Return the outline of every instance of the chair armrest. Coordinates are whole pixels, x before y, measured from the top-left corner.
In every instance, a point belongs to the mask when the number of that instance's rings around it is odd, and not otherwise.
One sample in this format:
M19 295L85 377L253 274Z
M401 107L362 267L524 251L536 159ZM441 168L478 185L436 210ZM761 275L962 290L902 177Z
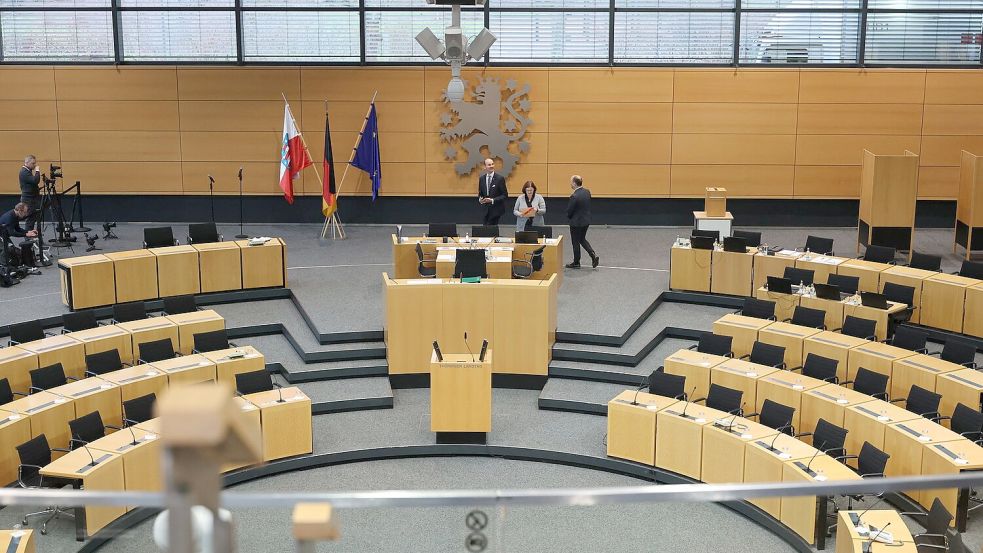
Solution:
M840 461L850 459L857 459L860 457L857 455L841 455L843 456L834 457L835 460Z
M104 427L106 428L110 428L116 430L121 430L124 428L121 426L112 425L108 424L105 424Z
M698 403L705 402L707 398L705 397L701 398L689 401L692 403Z
M731 313L733 314L740 315L742 315L743 309L738 310Z
M785 362L781 362L781 363L773 367L781 370L783 370L787 368L787 364Z
M803 369L803 366L799 366L799 367L785 369L791 372L799 371Z
M23 482L23 469L26 467L32 468L40 471L43 467L37 465L27 464L19 464L17 474L17 479L18 485L22 488L28 489L33 488ZM43 477L39 473L39 477L43 482Z
M752 413L746 414L742 417L748 419L760 416L760 413L758 412L754 412Z
M68 453L72 452L70 451L72 450L65 448L51 448L51 451L58 451Z
M811 432L804 432L806 433L801 433L795 434L795 438L807 436L811 436L814 434Z
M846 380L848 381L843 381L839 383L840 385L844 386L848 384L852 384L855 382L852 380Z
M203 353L199 350L195 348L192 349L192 354L200 354Z
M690 350L695 350L698 346L698 344L694 344L694 345L689 346L685 349Z
M889 403L899 403L907 400L907 398L897 398L889 401Z
M72 332L64 328L62 328L60 332L61 335L67 334Z
M951 417L949 416L941 416L939 412L934 412L929 414L934 414L937 416L931 417L931 420L937 423L939 423L943 420L951 419Z
M13 391L12 390L12 394L16 396L20 396L25 397L29 395L21 392Z
M941 356L942 351L940 350L936 351L932 351L930 352L926 351L925 355L934 356Z
M780 322L791 322L791 318L785 318L787 319L784 319Z
M89 443L85 441L80 439L74 438L70 438L70 442L69 440L70 445L75 443L83 445L87 445ZM52 448L53 452L56 449Z
M960 365L968 368L975 369L977 368L977 364L974 360L970 362L963 363Z
M750 354L747 354L740 357L738 358L742 360L744 359L748 359L750 358Z
M861 478L876 477L882 478L886 476L885 475L882 471L878 473L874 473L860 474Z
M74 377L68 376L66 376L66 380L71 381L77 381L81 379L79 379Z
M9 339L8 342L8 347L20 344L21 343L17 341L12 339Z
M842 329L842 327L841 327L830 330L833 332L840 332Z
M147 249L148 245L147 245L146 241L142 241L142 247L145 249Z
M863 339L870 341L877 342L877 338L876 335L870 335L866 337Z
M141 358L138 358L137 365L147 364L149 362L147 362Z
M239 345L233 342L229 342L229 346L232 347L240 347Z
M45 390L34 386L30 386L29 389L29 393L40 392L46 391Z

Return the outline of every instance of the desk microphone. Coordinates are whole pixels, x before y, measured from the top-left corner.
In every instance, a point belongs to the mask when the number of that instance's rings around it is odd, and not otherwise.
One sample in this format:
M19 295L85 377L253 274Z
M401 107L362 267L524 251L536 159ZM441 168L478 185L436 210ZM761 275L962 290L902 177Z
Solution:
M687 395L686 404L681 414L682 418L686 416L686 411L691 403L691 401L687 398L696 393L697 387L698 386L694 386L693 390L690 395Z
M215 180L212 176L213 175L208 175L209 180L210 182L210 186L214 184Z
M730 420L726 425L725 429L729 431L733 426L736 419L743 410L746 404L746 401L741 404L739 409L735 412Z
M882 495L880 498L869 507L862 512L858 515L857 514L857 519L858 525L861 521L861 518L869 511L874 507L881 503L883 500L884 502L884 498Z
M641 384L637 387L631 405L635 406L639 405L637 398L639 394L642 389L649 385L650 376L645 376L642 380Z
M282 396L282 386L273 379L272 374L271 377L271 382L273 386L277 389L278 393L278 398L277 403L285 403L285 401Z
M880 535L890 526L891 522L889 522L874 535L869 541L865 542L862 549L864 553L871 553L872 547L873 544Z
M468 350L470 355L471 355L473 364L475 362L475 358L473 353L470 349L467 339L467 333L465 330L464 335L464 341L465 345Z
M90 463L85 467L88 468L94 467L98 464L85 442L79 441L80 445L86 452L90 458Z
M243 166L240 166L239 170L238 171L238 180L240 180L241 181L243 177Z
M780 432L776 434L768 448L773 452L775 451L775 444L780 436L784 434Z
M811 469L811 465L814 460L822 450L822 449L825 445L825 441L821 443L821 444L812 457L808 463L806 467L806 472L808 473L812 472Z
M123 421L127 424L126 428L130 431L132 441L130 445L133 446L139 445L139 443L135 436L135 432L133 431L134 425L139 424L138 422L131 419L124 418Z

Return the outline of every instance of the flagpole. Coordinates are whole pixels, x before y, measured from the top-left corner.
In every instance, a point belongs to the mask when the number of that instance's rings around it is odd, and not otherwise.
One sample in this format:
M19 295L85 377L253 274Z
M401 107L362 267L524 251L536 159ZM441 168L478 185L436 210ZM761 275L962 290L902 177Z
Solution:
M340 236L341 240L347 238L338 215L339 205L338 201L340 197L336 184L334 196L334 208L331 213L330 217L326 218L322 227L321 238L325 239L329 225L331 229L332 239L336 239ZM326 118L329 116L328 111L328 102L324 99L324 109ZM345 167L342 180L344 180L350 164ZM325 141L330 140L328 136ZM322 201L323 199L323 189L322 191ZM324 184L322 181L322 188Z
M335 194L336 200L340 197L342 186L346 179L348 172L355 157L356 151L366 127L368 119L379 91L375 90L368 108L359 132L356 138L356 142L352 149L348 163L346 165L341 181L336 184L336 190ZM322 229L322 238L324 238L331 218L327 218ZM344 232L340 225L340 221L335 219L334 223L338 228L343 239L344 237ZM337 212L337 206L335 211L332 215L333 218ZM325 108L327 103L325 100Z

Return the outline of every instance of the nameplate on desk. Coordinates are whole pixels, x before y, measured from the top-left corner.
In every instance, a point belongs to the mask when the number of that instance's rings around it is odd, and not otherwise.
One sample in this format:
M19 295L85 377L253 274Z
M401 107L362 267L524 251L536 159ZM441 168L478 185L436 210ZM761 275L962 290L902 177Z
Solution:
M945 446L941 444L937 444L933 446L933 447L947 456L958 464L964 465L969 463L966 459L961 458L961 456L949 449Z
M885 415L881 414L862 406L855 406L857 410L875 418L880 421L890 421L891 419Z
M746 328L754 329L758 329L761 325L751 324L737 321L729 320L724 320L719 322L723 323L722 324L738 326Z
M702 423L706 422L706 419L701 417L695 417L689 414L685 414L681 412L677 412L672 410L666 410L665 413L689 420L691 420L697 423Z
M818 473L810 469L808 465L799 461L795 461L793 464L805 472L809 476L814 478L818 477Z
M630 401L622 399L616 399L612 402L633 407L637 407L649 409L658 409L658 405L641 402L634 403Z
M119 381L122 384L132 382L159 375L160 374L155 372L151 373L149 372L143 374L123 379Z
M781 385L787 387L794 389L800 390L804 388L801 384L795 384L775 377L771 377L764 380Z
M810 337L809 340L814 340L816 341L833 345L841 346L846 345L841 342L834 340L826 338L814 337Z
M890 359L894 358L894 356L890 354L883 353L867 349L862 347L858 347L853 351L857 351L867 353L881 357L881 358Z
M942 371L940 369L923 364L915 361L909 360L902 360L901 363L918 367L925 370L935 373Z
M60 343L41 347L33 348L33 351L39 352L43 352L72 345L71 343L65 342ZM81 343L75 342L79 344Z
M775 454L781 458L787 459L792 457L791 455L776 448L766 442L760 440L755 442L758 445L762 447L768 451Z
M931 437L926 435L903 424L898 424L897 427L908 433L913 436L922 441L926 442L931 441Z
M44 409L48 407L57 403L57 402L53 400L44 403L40 405L27 409L26 412L30 414Z
M480 363L464 361L460 361L458 362L439 362L438 364L445 367L464 368L482 368L483 365Z
M809 392L813 395L821 397L825 399L839 403L840 398L827 394L823 392L814 390L814 391Z
M169 321L165 321L165 322L152 325L138 327L137 330L146 330L166 327L169 326L174 326L174 324Z
M81 468L75 471L78 474L82 474L97 466L104 461L112 457L108 453L94 459L95 465L87 464Z
M193 318L182 318L179 324L183 324L201 322L205 322L215 320L219 320L219 318L212 315L203 315L205 316L200 316Z
M105 338L119 336L127 334L123 330L115 329L111 331L93 336L86 337L85 340L88 341Z
M954 375L948 375L947 377L964 383L969 385L978 390L983 389L983 388L980 384L967 379L960 376Z
M90 394L104 388L100 385L80 391L76 393L72 394L72 397L76 397L76 398L84 396Z
M165 369L169 372L174 372L178 371L192 368L196 367L200 367L209 365L209 363L200 361L198 362L192 363L178 366L167 369Z
M17 414L13 414L3 419L0 419L0 426L1 426L10 422L18 420L22 417L21 416Z

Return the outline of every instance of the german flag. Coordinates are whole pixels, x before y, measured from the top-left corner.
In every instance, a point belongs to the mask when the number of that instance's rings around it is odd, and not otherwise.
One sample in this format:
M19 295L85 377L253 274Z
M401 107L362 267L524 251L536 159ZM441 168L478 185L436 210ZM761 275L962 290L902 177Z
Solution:
M326 110L325 119L324 150L323 162L322 187L322 212L326 218L330 217L337 209L337 201L334 165L330 136L329 118Z

